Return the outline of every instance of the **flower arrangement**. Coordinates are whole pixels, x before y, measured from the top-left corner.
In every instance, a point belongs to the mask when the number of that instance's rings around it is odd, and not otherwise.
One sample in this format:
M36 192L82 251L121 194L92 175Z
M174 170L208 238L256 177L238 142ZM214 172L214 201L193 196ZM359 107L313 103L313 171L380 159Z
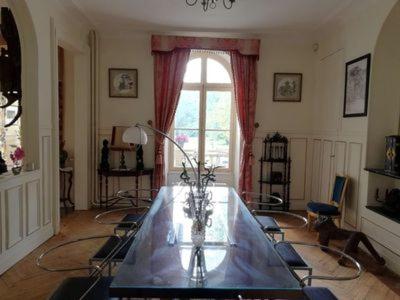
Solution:
M185 134L180 134L175 137L175 141L181 146L183 146L183 144L189 142L189 137Z
M12 170L15 176L16 175L20 173L22 169L22 161L25 156L25 152L24 151L21 147L17 147L15 151L14 152L10 154L10 157L13 162L14 166L12 169Z

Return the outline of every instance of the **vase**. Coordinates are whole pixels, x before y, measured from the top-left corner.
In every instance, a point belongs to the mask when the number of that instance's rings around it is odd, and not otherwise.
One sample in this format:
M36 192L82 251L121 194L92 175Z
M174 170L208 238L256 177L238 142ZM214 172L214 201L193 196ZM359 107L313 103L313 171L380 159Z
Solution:
M14 166L16 167L12 167L12 172L15 176L16 175L20 174L22 170L22 166Z
M197 219L193 220L193 223L191 231L191 238L193 245L197 248L198 248L202 247L205 240L205 224L199 220L195 220Z

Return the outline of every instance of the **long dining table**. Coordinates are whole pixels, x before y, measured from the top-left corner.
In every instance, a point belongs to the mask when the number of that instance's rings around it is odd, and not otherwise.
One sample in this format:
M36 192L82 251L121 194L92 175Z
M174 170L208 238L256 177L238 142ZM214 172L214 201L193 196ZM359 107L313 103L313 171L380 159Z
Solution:
M192 241L192 227L193 221L184 210L188 192L188 187L175 186L173 187L163 187L154 201L124 260L120 266L110 286L110 297L173 298L269 298L294 299L302 297L302 289L298 280L278 255L272 241L265 233L232 187L209 187L212 197L212 212L207 223L204 242L201 248L195 247Z

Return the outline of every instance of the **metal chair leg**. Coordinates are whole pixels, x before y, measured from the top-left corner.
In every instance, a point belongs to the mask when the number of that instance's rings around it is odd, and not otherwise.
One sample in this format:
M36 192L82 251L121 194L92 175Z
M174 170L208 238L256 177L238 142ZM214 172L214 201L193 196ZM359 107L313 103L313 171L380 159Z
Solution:
M312 280L311 276L308 280L308 286L311 286L312 284ZM312 277L312 269L311 267L308 271L310 277L311 275Z

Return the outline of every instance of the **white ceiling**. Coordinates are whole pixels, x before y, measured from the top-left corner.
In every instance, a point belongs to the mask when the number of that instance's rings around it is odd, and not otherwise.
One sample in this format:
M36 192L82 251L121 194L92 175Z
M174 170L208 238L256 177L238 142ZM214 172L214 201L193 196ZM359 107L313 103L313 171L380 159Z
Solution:
M96 27L100 31L106 32L153 31L161 32L174 31L211 31L239 33L261 33L291 31L309 31L313 30L334 16L340 11L350 4L351 0L238 0L230 11L223 8L222 3L218 3L216 9L203 12L199 3L193 7L189 7L185 4L185 0L71 0L77 7Z

